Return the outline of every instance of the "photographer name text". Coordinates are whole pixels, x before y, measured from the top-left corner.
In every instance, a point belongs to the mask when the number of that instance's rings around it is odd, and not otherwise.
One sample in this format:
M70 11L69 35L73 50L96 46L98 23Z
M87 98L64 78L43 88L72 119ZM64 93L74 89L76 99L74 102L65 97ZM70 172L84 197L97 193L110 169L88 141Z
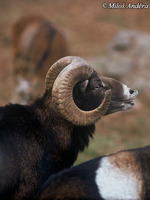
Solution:
M102 7L105 9L147 9L149 8L149 4L143 4L142 2L136 3L138 4L128 3L128 4L124 2L123 3L115 2L108 2L106 3L105 1L103 4L102 2Z

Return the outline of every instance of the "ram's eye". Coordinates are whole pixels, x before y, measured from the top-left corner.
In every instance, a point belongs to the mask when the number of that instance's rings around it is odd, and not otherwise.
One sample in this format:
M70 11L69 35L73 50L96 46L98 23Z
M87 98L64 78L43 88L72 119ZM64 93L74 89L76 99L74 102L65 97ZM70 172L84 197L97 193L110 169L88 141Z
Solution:
M95 89L96 91L100 90L100 86L99 85L95 87Z

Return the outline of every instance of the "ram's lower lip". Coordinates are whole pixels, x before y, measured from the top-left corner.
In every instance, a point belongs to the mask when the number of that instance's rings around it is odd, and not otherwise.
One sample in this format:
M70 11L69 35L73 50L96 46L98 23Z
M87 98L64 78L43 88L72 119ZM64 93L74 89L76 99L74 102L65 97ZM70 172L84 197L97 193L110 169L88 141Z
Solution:
M123 103L127 104L134 105L134 100L130 100L132 101L127 101Z
M134 106L134 102L130 102L131 106Z
M123 110L127 110L131 109L134 105L134 101L129 101L131 102L127 102L123 103Z

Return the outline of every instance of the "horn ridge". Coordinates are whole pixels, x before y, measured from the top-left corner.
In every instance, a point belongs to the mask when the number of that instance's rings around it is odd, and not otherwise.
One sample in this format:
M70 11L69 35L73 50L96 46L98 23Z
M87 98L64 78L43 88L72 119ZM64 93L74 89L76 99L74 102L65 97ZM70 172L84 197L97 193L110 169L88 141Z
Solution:
M55 62L49 69L46 76L45 83L46 87L45 90L50 92L52 89L54 83L57 77L62 70L71 63L75 63L79 61L79 60L83 62L84 60L82 58L74 56L67 56L65 57L64 57Z

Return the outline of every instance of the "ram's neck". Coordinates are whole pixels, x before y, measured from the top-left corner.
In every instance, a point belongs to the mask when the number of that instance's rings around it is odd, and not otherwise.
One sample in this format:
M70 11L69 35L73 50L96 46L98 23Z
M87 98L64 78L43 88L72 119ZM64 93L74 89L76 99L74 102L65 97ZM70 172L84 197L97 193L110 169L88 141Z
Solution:
M41 124L42 124L43 129L43 133L42 133L46 139L48 143L50 153L53 157L56 163L55 170L56 168L58 172L60 170L63 168L70 167L75 161L79 152L79 151L83 151L85 147L87 147L89 143L90 137L92 137L95 129L95 125L85 127L81 127L72 125L71 123L61 117L60 115L53 106L52 101L48 99L40 98L34 105L34 110L36 110L37 115Z

